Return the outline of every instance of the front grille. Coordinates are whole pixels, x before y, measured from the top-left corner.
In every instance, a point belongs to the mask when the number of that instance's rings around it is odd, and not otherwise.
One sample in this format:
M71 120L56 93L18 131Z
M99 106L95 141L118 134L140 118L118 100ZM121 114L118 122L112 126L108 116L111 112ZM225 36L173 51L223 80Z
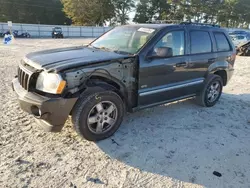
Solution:
M23 62L22 61L19 65L18 70L18 80L20 84L25 90L29 91L31 83L33 79L32 78L34 74L35 70L35 69L27 64L26 64Z
M19 67L18 70L18 79L21 86L26 90L30 89L29 88L29 85L30 75L23 70Z

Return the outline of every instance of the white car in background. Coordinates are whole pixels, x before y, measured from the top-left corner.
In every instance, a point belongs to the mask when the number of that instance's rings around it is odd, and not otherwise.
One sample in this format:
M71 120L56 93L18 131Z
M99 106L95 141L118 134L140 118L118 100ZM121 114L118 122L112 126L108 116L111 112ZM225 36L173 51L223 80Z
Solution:
M248 35L244 35L240 34L242 35L230 35L231 39L232 37L232 42L234 43L235 47L236 47L241 44L244 43L248 42L249 40L250 42L250 36Z

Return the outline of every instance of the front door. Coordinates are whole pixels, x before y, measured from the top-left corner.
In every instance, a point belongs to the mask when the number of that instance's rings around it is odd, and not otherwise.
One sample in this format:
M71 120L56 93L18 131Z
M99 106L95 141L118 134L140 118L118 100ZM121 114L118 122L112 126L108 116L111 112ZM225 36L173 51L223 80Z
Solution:
M145 106L153 104L162 103L162 102L180 98L185 96L192 95L194 90L193 87L202 82L199 80L188 80L188 70L187 72L188 64L188 57L186 54L185 38L186 38L185 30L168 31L157 43L154 47L153 51L158 48L165 47L171 48L173 53L171 57L164 58L160 58L156 57L149 60L140 62L139 81L139 101L138 99L139 106Z

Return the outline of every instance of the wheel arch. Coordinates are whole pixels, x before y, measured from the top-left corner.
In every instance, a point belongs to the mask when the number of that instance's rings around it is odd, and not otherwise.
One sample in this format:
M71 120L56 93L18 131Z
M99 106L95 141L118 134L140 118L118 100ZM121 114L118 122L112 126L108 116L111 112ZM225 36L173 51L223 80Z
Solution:
M86 96L90 95L96 92L101 92L107 90L111 90L118 94L124 102L125 107L127 111L130 111L130 107L131 108L128 101L128 93L126 87L122 82L115 78L105 74L98 74L98 73L90 76L85 82L81 84L80 88L83 88L78 91L79 94L78 99L76 103L82 98Z
M93 75L88 79L86 83L87 87L93 87L97 86L102 88L105 89L110 89L114 91L126 102L127 96L127 90L125 85L119 80L115 78L108 75L100 75L96 74L98 75Z
M208 69L208 74L215 74L221 77L223 81L223 85L226 86L228 81L228 71L229 63L227 62L217 62L212 64L211 64Z

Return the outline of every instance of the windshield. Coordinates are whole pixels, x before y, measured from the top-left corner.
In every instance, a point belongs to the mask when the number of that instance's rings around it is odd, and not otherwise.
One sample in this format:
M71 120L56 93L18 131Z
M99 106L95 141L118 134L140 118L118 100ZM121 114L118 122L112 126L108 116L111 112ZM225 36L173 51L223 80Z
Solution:
M54 28L54 31L57 32L61 32L63 30L60 28Z
M137 53L142 47L152 36L155 32L155 29L139 27L117 27L110 31L105 34L92 43L90 46L101 49L113 51L118 53L122 53L133 54Z

